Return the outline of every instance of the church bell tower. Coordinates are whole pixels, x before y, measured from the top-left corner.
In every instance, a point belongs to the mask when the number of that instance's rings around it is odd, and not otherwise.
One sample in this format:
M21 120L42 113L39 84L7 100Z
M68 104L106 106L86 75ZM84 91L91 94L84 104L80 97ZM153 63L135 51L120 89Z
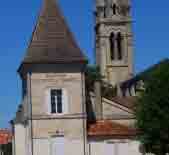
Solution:
M133 73L133 36L131 28L132 20L131 21L130 11L131 9L130 0L96 0L96 13L95 11L96 21L95 31L96 41L96 65L99 66L101 73L104 78L104 81L115 86L119 84L119 83L128 79L132 77Z

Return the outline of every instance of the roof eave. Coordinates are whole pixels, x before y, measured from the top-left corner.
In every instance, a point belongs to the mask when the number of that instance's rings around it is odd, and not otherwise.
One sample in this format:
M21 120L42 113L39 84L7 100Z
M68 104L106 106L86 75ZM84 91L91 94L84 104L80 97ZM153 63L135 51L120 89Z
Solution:
M105 134L101 135L93 134L88 134L88 138L105 138L118 139L129 139L136 138L137 134L135 133L131 134L124 134L126 135L122 134L117 135L111 134Z
M19 75L23 75L22 74L24 70L25 66L30 66L28 65L32 66L30 65L47 64L45 65L51 64L55 64L53 65L60 64L66 64L64 65L68 64L66 65L75 64L82 64L82 66L86 66L88 62L88 60L86 59L82 59L84 60L69 61L53 61L49 62L41 61L37 62L39 61L33 62L25 62L21 63L18 69L17 68L17 73L19 73Z

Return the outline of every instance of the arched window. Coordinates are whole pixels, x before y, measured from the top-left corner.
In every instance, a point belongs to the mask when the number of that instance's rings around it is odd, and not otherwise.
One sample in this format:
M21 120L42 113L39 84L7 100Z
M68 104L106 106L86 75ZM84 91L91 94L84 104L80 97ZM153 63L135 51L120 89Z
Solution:
M117 39L116 37L117 43L117 48L118 56L118 60L121 60L122 58L122 37L120 32L118 33L117 34Z
M109 39L110 39L110 52L111 60L114 60L115 58L115 36L113 32L112 32Z
M103 17L106 18L106 7L104 5L103 10Z
M117 8L116 4L113 4L113 8L112 6L113 11L113 15L116 15L117 13Z

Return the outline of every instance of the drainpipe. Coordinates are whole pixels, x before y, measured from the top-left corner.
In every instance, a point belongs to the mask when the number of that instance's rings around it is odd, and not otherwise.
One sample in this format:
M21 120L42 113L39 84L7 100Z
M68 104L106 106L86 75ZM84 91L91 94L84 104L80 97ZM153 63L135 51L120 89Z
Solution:
M13 120L9 123L11 123L12 131L13 138L12 139L12 155L16 155L15 146L16 148L15 141L15 124Z
M32 112L32 99L31 84L31 74L32 76L31 70L30 73L29 71L27 75L28 79L28 118L30 119L30 123L31 129L30 128L31 140L31 154L34 155L34 151L33 147L34 149L33 138L33 127Z
M83 120L83 136L84 150L84 155L87 155L87 122L86 117L87 119L86 112L86 103L85 88L85 77L84 68L81 73L81 79L82 83L81 81L82 89L82 106Z

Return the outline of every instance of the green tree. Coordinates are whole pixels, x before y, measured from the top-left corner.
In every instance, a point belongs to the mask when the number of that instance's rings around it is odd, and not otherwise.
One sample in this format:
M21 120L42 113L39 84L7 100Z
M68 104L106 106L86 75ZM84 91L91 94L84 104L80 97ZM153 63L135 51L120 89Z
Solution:
M98 67L94 65L89 65L86 67L85 74L85 82L86 86L85 84L86 94L85 92L86 96L86 105L87 111L88 121L94 121L95 119L95 117L91 101L90 92L94 92L95 87L94 89L95 80L96 81L101 81L102 79L102 75L101 77L100 71Z
M100 73L99 67L98 67L94 65L88 65L85 72L86 86L87 90L89 91L93 91L94 89L94 85L95 81L99 80L100 82L102 79L102 77Z
M9 144L5 144L0 146L3 153L3 155L12 155L12 143L7 143Z
M136 125L139 130L139 134L138 138L142 143L145 147L145 151L147 152L151 152L159 155L163 155L168 152L169 152L169 63L165 63L158 66L154 69L149 74L144 77L145 85L145 89L142 93L138 100L138 102L136 110Z
M117 95L117 88L112 86L113 85L104 82L103 80L103 76L101 75L99 67L98 67L94 65L88 65L86 69L85 75L86 81L86 86L87 92L94 91L94 85L95 81L100 81L101 85L102 95L103 96L109 99L109 98L111 99L113 97Z

